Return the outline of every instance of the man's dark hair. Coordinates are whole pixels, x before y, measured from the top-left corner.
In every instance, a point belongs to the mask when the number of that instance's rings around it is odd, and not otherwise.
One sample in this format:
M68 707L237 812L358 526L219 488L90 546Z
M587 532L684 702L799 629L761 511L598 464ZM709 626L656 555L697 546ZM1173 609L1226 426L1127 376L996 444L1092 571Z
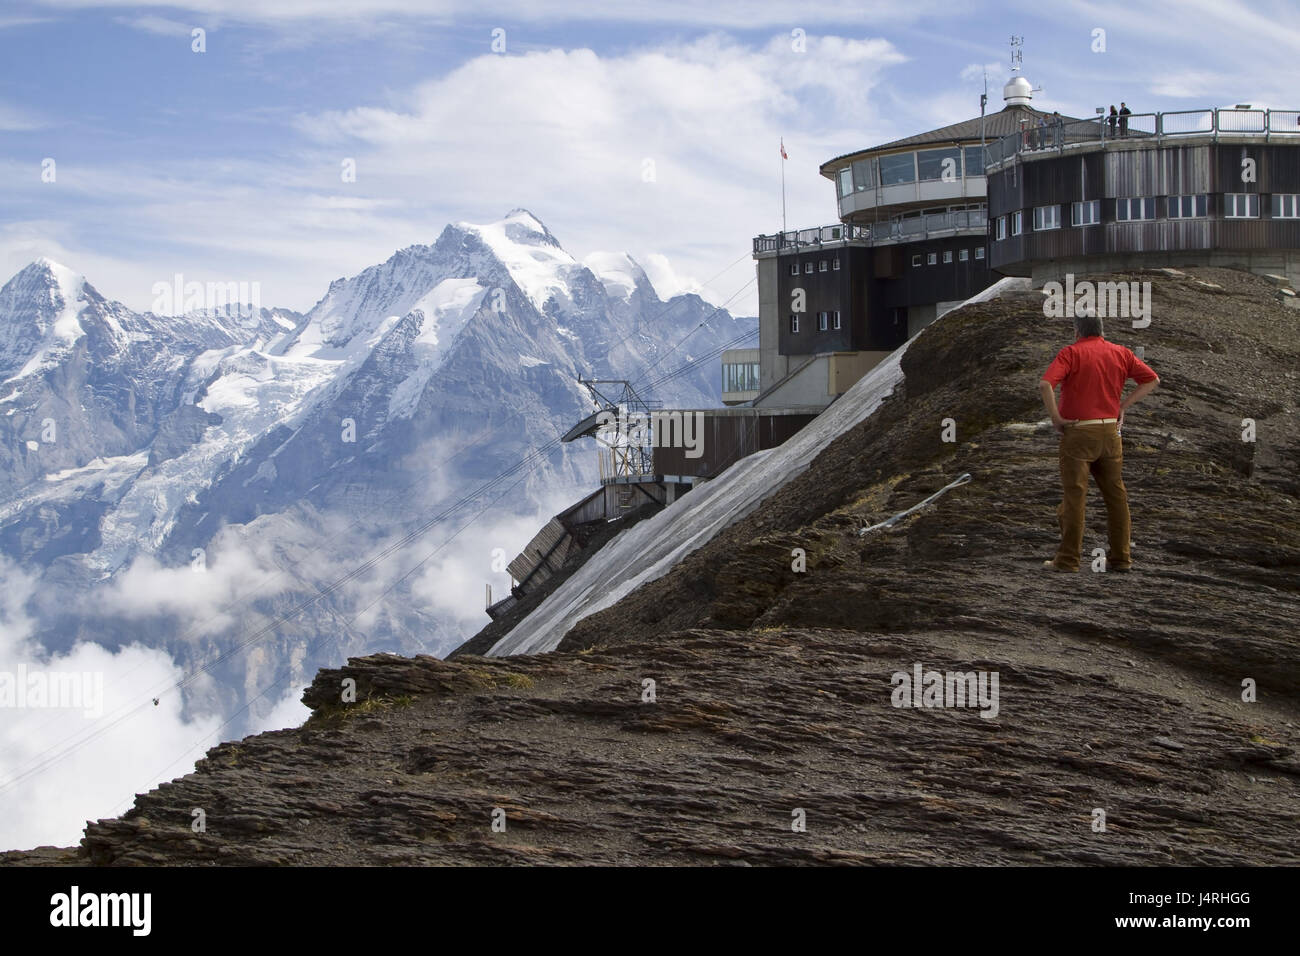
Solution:
M1104 336L1104 326L1102 317L1098 315L1076 315L1074 319L1075 332L1078 337L1095 336Z

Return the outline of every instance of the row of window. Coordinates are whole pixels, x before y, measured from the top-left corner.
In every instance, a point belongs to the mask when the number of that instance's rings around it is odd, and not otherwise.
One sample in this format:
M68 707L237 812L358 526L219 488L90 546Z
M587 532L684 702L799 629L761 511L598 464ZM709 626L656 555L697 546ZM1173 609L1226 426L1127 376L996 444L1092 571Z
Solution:
M938 253L932 251L926 255L925 260L928 265L936 265L938 261ZM970 259L970 250L964 248L958 251L958 261L964 262ZM985 249L982 245L975 248L975 260L981 260L985 259ZM949 264L953 262L953 250L947 250L942 253L944 263ZM922 266L922 254L915 254L912 258L912 267L918 267Z
M830 261L822 259L817 265L817 271L822 272L840 270L840 260L836 258ZM808 261L803 264L803 272L811 275L814 271L814 261ZM791 264L790 273L792 276L800 274L800 265L797 261Z
M879 186L888 186L931 181L955 181L965 177L984 176L983 146L941 148L901 153L859 160L839 171L839 194L842 199L855 191L862 192Z
M841 314L839 310L823 311L817 313L817 331L841 330ZM799 315L792 312L789 316L789 327L791 333L798 333L800 329Z
M1208 194L1166 197L1166 217L1170 219L1205 218L1208 214ZM1156 219L1156 199L1152 197L1125 197L1116 200L1116 222L1151 220ZM1259 194L1223 193L1223 214L1225 218L1258 218L1260 213ZM1100 199L1072 203L1072 226L1086 226L1101 223ZM1271 196L1272 217L1282 219L1300 218L1300 194L1275 194ZM1060 205L1047 205L1033 208L1033 229L1038 232L1061 228ZM997 218L995 225L995 236L999 241L1011 236L1021 235L1023 229L1023 213L1019 211Z
M723 392L742 392L759 390L759 363L754 362L723 363Z

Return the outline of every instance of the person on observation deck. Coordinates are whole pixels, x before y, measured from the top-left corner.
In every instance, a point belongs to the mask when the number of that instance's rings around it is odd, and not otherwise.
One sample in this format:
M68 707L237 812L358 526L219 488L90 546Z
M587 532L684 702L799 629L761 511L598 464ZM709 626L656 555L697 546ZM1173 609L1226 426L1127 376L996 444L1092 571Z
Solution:
M1119 118L1120 136L1125 138L1128 134L1128 125L1131 112L1124 102L1121 102L1121 106L1119 112Z
M1043 563L1049 571L1078 572L1083 539L1089 474L1096 483L1106 506L1109 547L1106 564L1110 571L1131 571L1131 520L1126 489L1122 477L1122 427L1126 410L1150 394L1160 382L1156 373L1129 349L1105 340L1102 317L1090 315L1074 317L1075 342L1061 349L1038 383L1041 397L1060 439L1058 455L1063 497L1057 511L1061 542L1055 557ZM1131 377L1139 386L1121 402L1124 385ZM1061 387L1061 401L1058 409L1055 388Z
M1108 121L1110 136L1112 139L1115 137L1118 114L1115 106L1112 104L1110 107Z

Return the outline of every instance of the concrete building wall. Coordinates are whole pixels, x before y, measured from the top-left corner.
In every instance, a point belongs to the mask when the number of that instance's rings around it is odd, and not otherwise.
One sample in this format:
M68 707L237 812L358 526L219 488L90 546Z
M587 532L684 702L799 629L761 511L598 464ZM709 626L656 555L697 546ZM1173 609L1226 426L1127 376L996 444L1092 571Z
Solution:
M845 392L876 365L888 357L890 353L886 351L858 351L833 354L829 358L828 376L829 374L828 390L829 396L837 396Z
M829 384L829 355L796 356L804 365L793 367L797 370L786 381L756 402L756 407L793 407L810 406L823 407L830 401Z
M773 257L756 260L759 312L760 388L767 389L784 377L789 369L789 359L778 353L780 330L779 324L783 314L779 298L779 258Z
M937 319L936 304L916 305L908 307L907 311L908 325L908 339L914 336Z

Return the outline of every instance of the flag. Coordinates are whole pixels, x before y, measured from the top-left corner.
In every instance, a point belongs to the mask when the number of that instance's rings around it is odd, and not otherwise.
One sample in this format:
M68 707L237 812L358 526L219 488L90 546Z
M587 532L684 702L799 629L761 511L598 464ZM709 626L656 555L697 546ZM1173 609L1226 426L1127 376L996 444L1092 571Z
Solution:
M788 160L788 156L784 148L783 142L783 138L782 138L780 147L780 151L781 155L784 160Z

